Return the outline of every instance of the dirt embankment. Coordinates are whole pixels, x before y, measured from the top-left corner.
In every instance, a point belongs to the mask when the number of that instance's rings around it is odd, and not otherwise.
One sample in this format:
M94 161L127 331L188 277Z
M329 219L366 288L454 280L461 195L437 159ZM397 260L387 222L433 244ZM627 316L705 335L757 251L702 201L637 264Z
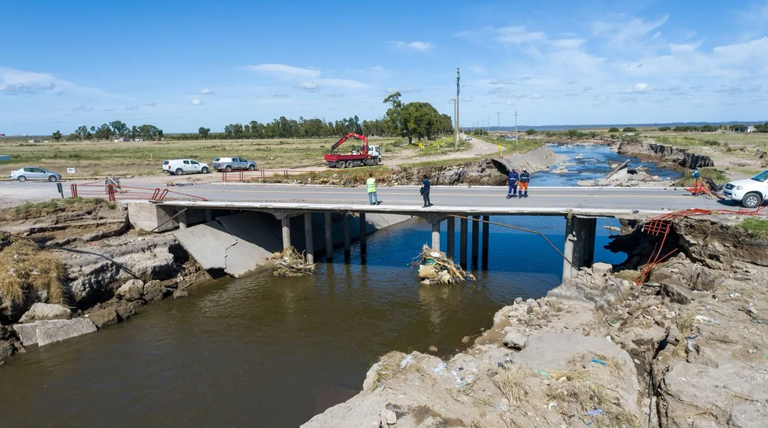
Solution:
M171 234L137 235L129 226L126 209L120 205L110 204L102 200L69 199L52 201L41 204L28 204L1 212L0 241L0 360L17 352L24 352L26 346L37 343L42 345L96 330L132 317L139 307L171 295L181 297L186 295L186 287L208 275L187 254Z
M496 312L493 327L475 340L474 347L445 361L427 354L391 352L369 370L361 394L313 418L304 427L394 426L399 427L653 427L668 428L713 427L764 428L768 413L768 309L766 243L734 226L734 219L702 218L678 220L666 247L680 251L670 262L657 268L645 286L633 285L638 265L645 262L658 240L638 230L622 238L617 246L631 248L627 263L619 267L598 263L538 300L518 301Z
M680 171L686 171L694 168L715 167L715 162L710 156L693 153L687 149L669 146L653 142L619 142L614 145L616 153L637 157L644 161L653 161L659 165Z

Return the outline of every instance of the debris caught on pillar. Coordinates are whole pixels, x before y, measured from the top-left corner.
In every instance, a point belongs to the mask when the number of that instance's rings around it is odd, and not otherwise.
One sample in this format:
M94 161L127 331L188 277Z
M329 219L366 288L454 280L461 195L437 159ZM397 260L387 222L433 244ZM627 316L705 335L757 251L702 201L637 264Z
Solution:
M273 271L273 276L284 277L296 277L300 276L311 275L315 273L315 264L306 262L305 256L297 251L294 247L289 247L280 252L275 252L269 259L267 264Z
M457 265L443 252L433 250L429 246L424 245L421 253L411 265L419 267L419 278L422 279L422 284L449 284L471 280L474 281L475 277L470 273L464 271L461 266Z

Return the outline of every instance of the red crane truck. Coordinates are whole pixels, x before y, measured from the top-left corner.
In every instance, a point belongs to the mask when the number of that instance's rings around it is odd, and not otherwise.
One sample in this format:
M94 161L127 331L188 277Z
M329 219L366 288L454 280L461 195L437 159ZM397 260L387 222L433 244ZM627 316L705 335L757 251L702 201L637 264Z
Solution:
M381 160L381 151L380 146L369 146L369 142L365 136L353 133L349 133L338 141L332 145L330 153L324 155L325 162L328 167L343 168L350 168L358 166L374 166L379 164ZM350 154L340 154L334 153L336 149L350 138L357 138L365 143L358 149L352 150Z

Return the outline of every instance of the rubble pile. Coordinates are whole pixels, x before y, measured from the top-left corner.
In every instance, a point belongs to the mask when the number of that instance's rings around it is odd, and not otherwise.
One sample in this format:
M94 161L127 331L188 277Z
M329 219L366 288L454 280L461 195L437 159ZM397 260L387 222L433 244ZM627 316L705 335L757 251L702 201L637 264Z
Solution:
M413 264L419 267L419 278L422 279L422 284L450 284L470 280L474 281L475 277L470 273L464 271L461 266L457 265L443 252L433 250L424 244L421 254Z
M306 262L304 255L300 253L293 247L289 247L280 252L275 252L268 261L267 266L272 269L274 276L283 277L293 277L311 275L315 273L315 264Z

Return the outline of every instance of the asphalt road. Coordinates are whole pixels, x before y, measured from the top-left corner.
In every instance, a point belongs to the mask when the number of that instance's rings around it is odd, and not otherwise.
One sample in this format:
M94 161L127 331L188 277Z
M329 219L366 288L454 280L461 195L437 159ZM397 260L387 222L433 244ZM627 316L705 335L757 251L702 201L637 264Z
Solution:
M700 196L695 198L683 190L667 188L604 188L564 187L531 187L528 199L506 199L506 187L434 186L431 192L431 202L437 206L487 207L562 208L583 208L633 210L681 210L690 208L717 209L736 208L731 201L719 201ZM168 189L201 197L214 201L291 202L329 204L368 204L365 187L353 188L272 184L197 184L178 187L168 187ZM39 200L58 197L55 183L25 182L0 182L0 201L19 199ZM396 187L379 187L378 196L384 205L421 205L421 198L417 186L400 186ZM130 199L141 194L129 187L127 192L121 195L119 199ZM131 186L157 187L158 183L130 182ZM64 182L65 196L69 196L69 184Z

